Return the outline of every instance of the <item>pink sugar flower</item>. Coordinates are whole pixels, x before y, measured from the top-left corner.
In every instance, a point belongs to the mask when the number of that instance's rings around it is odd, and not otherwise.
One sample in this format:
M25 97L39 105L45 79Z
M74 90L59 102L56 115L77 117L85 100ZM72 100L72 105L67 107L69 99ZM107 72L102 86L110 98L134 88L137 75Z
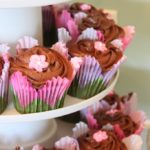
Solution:
M82 4L80 7L81 10L83 11L87 11L91 9L91 5L87 4Z
M107 139L108 137L107 133L104 131L100 131L96 132L93 136L93 139L97 142L102 142L102 141Z
M32 55L30 58L29 67L30 69L34 69L39 72L42 72L43 70L43 69L47 68L49 64L48 63L47 61L46 63L46 57L43 55Z
M103 52L107 50L106 45L103 43L99 41L96 41L94 45L94 48L99 51Z

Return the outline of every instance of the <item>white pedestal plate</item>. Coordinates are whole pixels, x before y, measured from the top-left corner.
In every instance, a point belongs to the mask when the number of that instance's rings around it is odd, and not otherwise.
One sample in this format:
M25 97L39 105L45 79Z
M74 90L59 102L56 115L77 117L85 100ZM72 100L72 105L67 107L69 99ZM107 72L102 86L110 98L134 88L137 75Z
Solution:
M0 150L13 150L17 144L25 147L25 149L30 150L31 146L38 143L47 146L55 139L55 133L57 129L57 124L53 118L55 118L69 114L75 112L84 108L103 98L105 96L113 89L117 81L120 72L118 72L108 87L103 91L99 94L85 101L68 96L66 98L65 103L63 108L51 111L44 112L40 113L28 114L20 114L16 111L11 102L8 107L2 115L0 115ZM14 54L14 46L17 39L25 35L29 35L37 38L42 45L42 23L41 6L57 3L69 1L70 0L29 0L0 0L0 23L1 21L0 30L0 42L7 43L12 46L12 51ZM11 101L11 96L9 96L9 97Z

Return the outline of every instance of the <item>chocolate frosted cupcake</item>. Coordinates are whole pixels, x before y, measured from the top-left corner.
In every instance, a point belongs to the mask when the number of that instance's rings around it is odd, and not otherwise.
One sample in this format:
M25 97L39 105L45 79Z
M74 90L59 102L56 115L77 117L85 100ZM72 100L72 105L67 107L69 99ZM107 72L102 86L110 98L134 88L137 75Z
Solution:
M138 130L139 126L139 125L134 122L130 116L126 115L119 111L111 110L112 111L102 112L97 112L94 116L97 121L98 125L101 127L102 127L108 124L111 124L115 126L116 125L120 127L120 128L123 132L125 137L130 136L130 135L135 133Z
M106 130L100 130L96 132L89 131L88 133L87 133L79 137L78 139L80 150L127 150L127 148L125 144L118 138L115 132Z
M101 130L90 130L86 124L82 122L79 122L73 129L73 136L78 140L79 144L79 146L80 150L113 150L127 150L127 148L125 144L119 138L113 130L109 130L105 129Z
M83 33L76 42L72 41L69 41L67 45L69 53L72 57L81 57L83 58L83 62L71 86L69 90L69 94L74 96L80 98L84 99L89 98L97 94L105 88L116 72L120 65L124 60L125 57L120 49L111 44L106 45L97 38L93 39L92 40L90 36L92 32L93 34L92 37L96 37L96 32L95 30L90 28L84 32ZM88 32L91 32L89 35Z
M0 44L0 113L2 113L5 109L7 105L8 101L8 89L9 73L9 68L10 64L8 56L8 52L10 48L5 44Z
M48 49L41 46L34 46L31 48L19 48L18 53L15 57L11 59L11 66L10 70L11 76L11 83L12 89L14 96L14 104L17 110L21 113L29 113L45 111L62 107L63 106L64 98L71 81L72 81L74 73L74 69L73 66L67 58L56 51L52 49Z
M117 63L123 56L123 55L122 51L118 48L112 45L113 44L106 45L99 41L86 39L81 40L76 42L69 42L68 45L69 52L71 56L75 57L75 56L79 57L90 56L97 58L96 59L99 63L103 73L108 71L112 69L113 65ZM103 50L101 51L98 46L99 45L101 45L101 49L103 45Z
M96 10L98 11L93 11L93 12L87 15L87 17L83 18L79 25L79 28L80 32L81 32L88 28L94 28L94 29L102 32L104 36L104 39L105 43L111 42L112 41L116 39L123 38L125 34L123 28L122 28L115 23L114 20L110 19L109 20L108 14L104 13L103 10Z

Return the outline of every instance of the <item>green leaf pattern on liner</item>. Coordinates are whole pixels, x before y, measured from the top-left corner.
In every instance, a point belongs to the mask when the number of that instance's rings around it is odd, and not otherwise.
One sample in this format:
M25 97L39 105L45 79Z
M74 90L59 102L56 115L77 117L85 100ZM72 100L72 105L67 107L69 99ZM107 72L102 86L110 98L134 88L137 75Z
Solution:
M5 97L0 97L0 113L2 113L5 109L8 103L6 93L5 95L4 93Z
M90 82L90 83L83 87L80 87L78 80L78 79L76 76L75 78L71 85L69 89L68 94L75 97L83 99L87 99L97 94L106 88L103 83L103 79L101 78L99 78L95 80Z
M64 103L64 100L67 92L65 92L65 93L61 99L59 100L58 101L55 107L53 108L41 100L39 99L32 101L32 103L31 103L26 107L25 108L20 105L18 97L16 96L13 90L12 89L13 95L13 102L15 107L18 112L23 114L28 113L34 113L47 111L60 108L63 107Z

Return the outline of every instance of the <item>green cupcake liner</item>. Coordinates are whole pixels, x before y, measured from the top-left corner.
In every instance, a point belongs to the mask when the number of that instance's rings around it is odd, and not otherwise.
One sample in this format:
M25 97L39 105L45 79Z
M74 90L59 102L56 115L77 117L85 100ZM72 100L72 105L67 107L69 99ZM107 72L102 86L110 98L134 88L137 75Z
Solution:
M23 114L30 113L35 113L47 111L55 109L62 108L64 104L65 97L67 92L66 91L62 98L58 100L57 104L53 108L41 100L39 99L35 99L37 100L32 101L32 103L31 103L27 106L25 108L20 105L18 97L17 97L13 91L12 90L13 94L13 103L15 107L18 112Z
M7 95L6 97L0 97L0 114L3 113L6 108L8 103L7 99Z
M75 78L71 85L69 89L68 94L74 97L80 98L82 99L86 99L90 98L94 96L100 92L105 89L105 87L103 83L103 79L101 78L99 78L95 80L90 82L90 83L83 87L81 87L78 81L79 81L77 77L75 77Z

